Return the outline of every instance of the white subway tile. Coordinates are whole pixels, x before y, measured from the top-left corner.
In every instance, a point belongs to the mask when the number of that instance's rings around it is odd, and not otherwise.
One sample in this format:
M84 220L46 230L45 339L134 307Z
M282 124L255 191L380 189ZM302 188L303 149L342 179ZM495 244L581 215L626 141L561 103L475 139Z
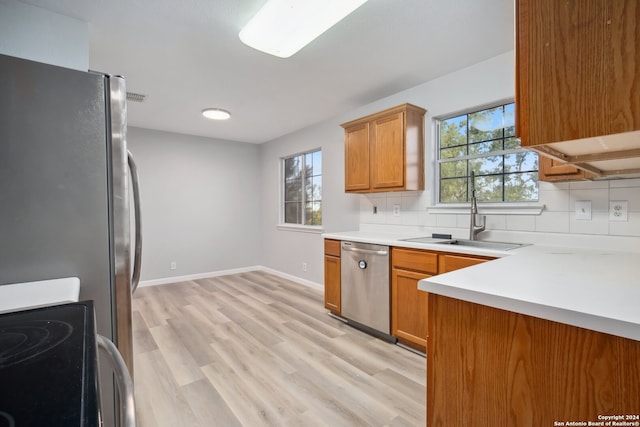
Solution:
M486 230L506 230L506 221L507 215L487 215L486 218Z
M541 232L569 233L569 213L565 212L544 212L535 218L535 231Z
M609 181L610 188L617 188L636 187L640 187L640 178L635 178L633 179L625 179L613 180Z
M609 181L573 181L569 183L569 190L586 190L605 189L609 189Z
M456 228L457 226L457 215L445 214L436 214L435 216L437 217L436 221L436 225L439 227Z
M613 235L622 236L636 236L640 237L640 213L636 212L629 212L628 217L628 221L624 222L613 222L613 221L609 223L609 234Z
M628 207L629 211L636 212L640 212L640 187L629 187L625 188L612 188L609 193L609 197L611 201L618 200L624 201L625 200L629 202Z
M575 213L570 213L570 234L587 234L604 235L608 234L609 230L608 212L592 211L592 220L575 220Z
M535 220L536 216L528 215L510 215L506 217L506 230L513 231L535 231Z
M539 203L545 205L545 210L552 211L561 212L565 212L569 211L569 205L570 207L569 199L570 199L568 190L562 190L546 191L539 191Z
M569 183L567 182L558 183L554 182L539 181L539 190L542 191L552 191L565 190L569 190Z
M570 203L569 210L571 213L575 213L575 201L585 201L590 200L592 212L597 211L604 212L608 212L609 206L609 189L595 189L591 190L570 190Z

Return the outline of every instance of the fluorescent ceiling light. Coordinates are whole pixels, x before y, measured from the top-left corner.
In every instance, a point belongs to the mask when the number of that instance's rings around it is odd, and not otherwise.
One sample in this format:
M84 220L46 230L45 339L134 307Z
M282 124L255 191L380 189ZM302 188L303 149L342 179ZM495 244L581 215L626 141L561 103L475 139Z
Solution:
M214 108L209 108L202 111L202 115L207 118L215 120L225 120L229 119L231 115L228 111L222 109Z
M269 54L287 59L363 4L368 0L268 0L267 2L240 32L239 36L242 42L253 48Z

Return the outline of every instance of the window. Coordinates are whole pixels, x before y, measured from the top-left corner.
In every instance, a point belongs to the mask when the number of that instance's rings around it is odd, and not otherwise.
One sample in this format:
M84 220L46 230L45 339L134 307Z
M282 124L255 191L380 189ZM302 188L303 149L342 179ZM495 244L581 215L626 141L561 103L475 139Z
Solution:
M529 202L538 200L538 154L520 148L520 141L515 136L514 114L515 110L514 102L481 110L439 119L437 123L439 195L439 203L461 203L470 201L470 171L475 171L476 193L477 200L483 202Z
M322 225L322 155L321 150L312 151L282 159L283 169L283 220L284 224Z

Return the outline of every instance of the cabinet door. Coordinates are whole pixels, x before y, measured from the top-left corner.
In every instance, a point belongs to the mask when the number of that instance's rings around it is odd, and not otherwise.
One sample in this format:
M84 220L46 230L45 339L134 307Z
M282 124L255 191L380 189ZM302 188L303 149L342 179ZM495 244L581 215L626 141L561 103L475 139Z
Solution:
M426 351L427 325L427 307L428 293L423 291L418 290L418 281L431 276L427 274L394 268L392 270L392 310L391 308L392 318L391 333L398 338L403 343L423 352Z
M405 185L405 152L404 129L404 112L382 117L371 122L370 149L371 147L371 189L379 189L402 187Z
M341 276L340 272L341 266L341 260L339 257L331 256L325 256L324 263L324 292L325 308L329 310L335 314L339 315L341 311Z
M345 191L361 191L370 189L370 181L369 164L370 160L369 147L369 125L366 123L353 126L345 129Z
M539 179L542 181L559 181L576 180L587 179L594 176L593 175L570 165L548 158L541 156L539 158Z
M527 146L592 137L640 129L640 105L636 101L640 96L640 69L637 58L640 35L636 22L640 17L640 7L637 0L516 0L516 82L517 129L523 146Z

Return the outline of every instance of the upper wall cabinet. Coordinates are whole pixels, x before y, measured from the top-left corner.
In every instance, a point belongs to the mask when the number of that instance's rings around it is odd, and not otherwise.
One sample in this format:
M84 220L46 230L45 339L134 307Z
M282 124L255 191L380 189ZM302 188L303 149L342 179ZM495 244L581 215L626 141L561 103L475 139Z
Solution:
M424 116L426 110L410 104L404 104L341 125L345 130L345 191L358 193L412 190L424 190Z
M634 143L615 146L607 140L602 144L601 136L626 133L640 130L640 4L637 0L516 0L516 83L517 131L523 146L532 146L543 155L575 165L585 170L601 175L601 166L610 166L601 162L639 156ZM631 133L629 138L640 140L638 133ZM573 144L554 144L569 140Z

